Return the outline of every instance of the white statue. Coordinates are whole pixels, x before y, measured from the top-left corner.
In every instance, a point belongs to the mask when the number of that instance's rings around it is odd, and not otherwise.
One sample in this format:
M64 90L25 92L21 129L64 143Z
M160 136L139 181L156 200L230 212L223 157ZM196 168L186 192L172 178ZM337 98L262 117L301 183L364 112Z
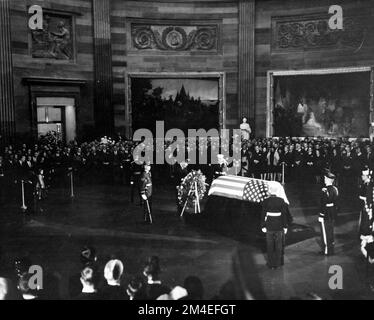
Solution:
M251 128L246 117L243 117L242 122L240 125L242 140L250 140Z

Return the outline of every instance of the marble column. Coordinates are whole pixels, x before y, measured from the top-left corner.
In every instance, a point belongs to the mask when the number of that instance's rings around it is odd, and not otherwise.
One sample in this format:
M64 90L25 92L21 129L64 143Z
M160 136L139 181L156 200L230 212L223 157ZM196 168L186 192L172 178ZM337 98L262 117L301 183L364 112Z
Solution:
M110 12L110 0L93 0L93 13L94 35L94 46L95 50L94 54L95 70L95 83L94 87L95 93L95 121L98 134L104 134L109 135L113 133L114 127L113 96L112 60L111 35Z
M255 0L239 0L239 69L239 79L238 90L239 114L240 120L243 115L250 117L252 129L254 129L255 125L254 120L255 122L255 44L254 40L255 32Z
M0 0L0 135L3 137L0 141L0 145L5 142L10 140L14 136L15 130L15 121L14 98L13 75L12 53L11 48L11 37L10 14L10 0Z

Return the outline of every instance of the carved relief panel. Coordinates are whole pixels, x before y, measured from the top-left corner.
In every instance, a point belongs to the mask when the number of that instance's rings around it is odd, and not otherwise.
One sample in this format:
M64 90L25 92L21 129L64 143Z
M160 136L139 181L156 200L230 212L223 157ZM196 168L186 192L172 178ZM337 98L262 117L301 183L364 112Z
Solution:
M326 48L330 49L351 48L358 48L364 44L367 31L363 17L344 17L344 30L334 30L330 29L328 24L329 16L315 15L308 16L286 17L273 17L272 22L273 37L272 42L272 51L278 51L320 49Z
M30 51L33 58L40 58L62 60L74 60L75 55L74 40L74 17L68 14L56 13L43 10L43 30L31 30Z
M135 52L160 51L165 52L176 52L194 51L210 53L217 53L219 50L219 24L217 23L202 24L198 23L194 24L173 24L166 21L162 24L149 22L150 23L138 22L129 22L131 40L130 51Z

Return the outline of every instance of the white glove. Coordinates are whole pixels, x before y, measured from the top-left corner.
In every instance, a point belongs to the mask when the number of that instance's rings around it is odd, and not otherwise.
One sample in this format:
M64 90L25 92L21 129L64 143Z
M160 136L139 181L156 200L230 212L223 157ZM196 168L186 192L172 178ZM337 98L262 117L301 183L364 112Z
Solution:
M262 228L262 232L265 233L267 232L267 230L264 226L264 228Z
M284 228L284 234L287 234L288 230L287 228Z
M147 200L147 196L144 194L141 195L142 199L146 201Z
M321 217L319 217L318 220L318 222L322 223L323 222L323 218Z

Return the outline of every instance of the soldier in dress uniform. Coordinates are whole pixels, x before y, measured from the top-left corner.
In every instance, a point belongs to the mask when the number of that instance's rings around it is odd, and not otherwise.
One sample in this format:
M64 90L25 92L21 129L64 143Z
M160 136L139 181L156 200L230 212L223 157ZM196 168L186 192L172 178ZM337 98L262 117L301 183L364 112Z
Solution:
M373 230L372 231L373 218L372 214L373 194L373 185L371 181L370 172L369 168L366 166L362 172L361 180L362 179L360 190L359 198L361 202L360 206L360 210L359 231L361 241L365 236L371 235Z
M131 175L130 181L131 187L131 203L134 203L134 196L135 190L139 198L139 202L141 206L142 202L142 201L140 197L140 179L142 174L143 168L144 167L140 164L138 156L135 156L133 161L132 161L130 165Z
M188 168L188 162L186 161L181 161L180 163L176 163L175 166L174 173L172 177L174 182L175 189L176 201L177 211L178 215L182 213L183 205L179 203L178 195L178 188L180 185L182 181L188 174L189 173Z
M361 251L364 256L366 260L366 281L371 291L374 291L374 274L373 270L374 258L374 240L373 233L369 235L363 236L361 239Z
M274 269L282 265L283 265L284 247L284 237L287 232L289 223L289 215L288 206L282 198L276 196L277 191L274 185L270 184L269 189L270 197L264 200L262 205L261 226L262 230L266 235L268 262L268 267Z
M143 202L144 222L152 224L153 223L152 212L152 176L150 170L151 170L151 166L149 162L147 162L144 166L144 171L141 175L140 182L140 191Z
M325 187L322 188L321 196L320 201L320 211L318 220L321 224L321 228L322 248L321 254L328 255L334 254L334 223L336 219L337 215L337 204L339 193L337 188L333 184L335 179L335 175L330 172L327 172L324 177Z
M3 161L3 157L1 156L0 156L0 206L4 201L5 197L4 193L5 187L5 169Z

